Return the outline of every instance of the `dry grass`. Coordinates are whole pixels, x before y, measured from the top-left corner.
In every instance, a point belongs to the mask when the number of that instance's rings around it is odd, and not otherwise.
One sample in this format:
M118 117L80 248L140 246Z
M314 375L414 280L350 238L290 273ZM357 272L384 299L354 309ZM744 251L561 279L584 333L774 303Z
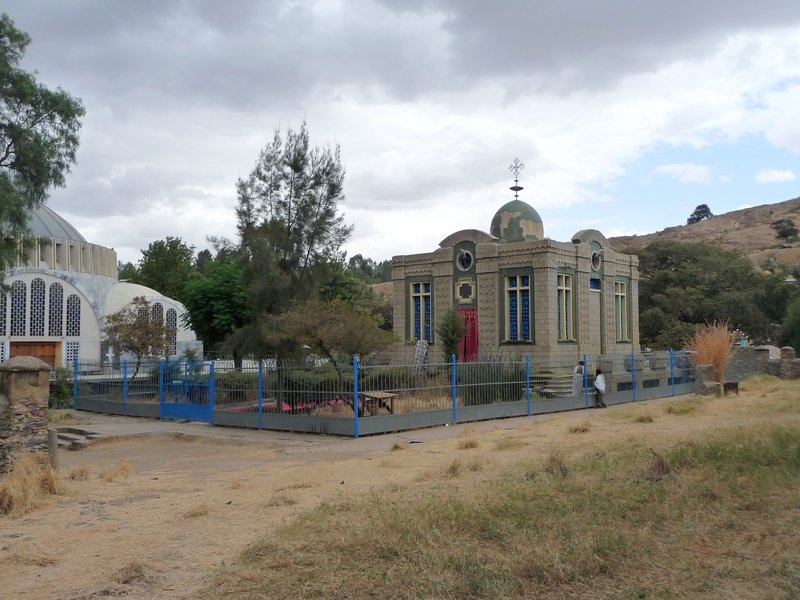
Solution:
M714 365L715 378L718 383L723 384L724 372L731 356L736 338L735 334L731 331L727 322L715 322L699 328L691 339L687 341L686 348L696 353L693 358L696 365L703 364L710 364Z
M652 415L648 414L642 414L634 418L634 422L641 423L645 423L645 424L654 422L654 418Z
M132 561L116 571L112 577L112 581L117 584L126 585L147 581L149 578L148 574L149 568L147 565L139 561Z
M445 469L445 476L451 478L458 478L462 473L463 469L463 465L459 459L454 459Z
M325 502L247 548L234 563L221 567L196 597L267 597L281 599L304 597L329 598L572 598L800 598L800 548L796 535L800 514L796 492L800 479L800 428L795 428L745 429L703 435L655 452L643 445L616 446L602 453L587 453L569 460L555 451L543 463L539 476L532 474L530 461L513 464L485 476L442 486L440 479L348 499L346 508L341 502ZM455 460L446 469L456 475L464 468ZM357 561L343 561L341 556L359 556Z
M506 450L515 449L524 446L529 443L523 439L514 437L505 437L495 441L494 446L494 450Z
M275 494L265 505L265 507L269 508L281 506L291 506L297 504L297 500L289 496L282 494Z
M58 560L52 553L31 542L19 542L12 547L10 552L3 560L3 562L16 565L45 567L57 564Z
M91 469L89 465L85 464L80 465L72 468L67 475L68 479L75 481L84 481L89 479L91 474Z
M59 425L78 424L82 422L82 419L76 415L74 411L69 409L52 409L48 411L48 425Z
M470 449L479 448L479 443L477 439L471 438L463 439L458 442L458 449Z
M583 423L570 426L568 429L568 433L587 433L591 428L591 424L588 422L583 422Z
M394 451L398 451L406 449L408 447L407 444L402 443L398 442L396 442L392 445L391 450Z
M701 401L696 397L692 397L688 399L673 400L667 403L664 409L665 414L678 415L684 415L692 413L698 410L702 405Z
M206 503L201 503L201 504L192 509L182 514L183 518L188 519L195 519L209 514L210 510Z
M126 462L121 462L116 465L104 467L98 471L98 477L107 482L113 482L118 478L122 478L124 479L129 477L133 469L133 464Z
M52 468L48 463L39 463L36 456L29 452L21 452L15 457L10 470L6 477L0 481L0 515L18 516L32 511L47 497L53 495L62 495L65 491L65 487Z

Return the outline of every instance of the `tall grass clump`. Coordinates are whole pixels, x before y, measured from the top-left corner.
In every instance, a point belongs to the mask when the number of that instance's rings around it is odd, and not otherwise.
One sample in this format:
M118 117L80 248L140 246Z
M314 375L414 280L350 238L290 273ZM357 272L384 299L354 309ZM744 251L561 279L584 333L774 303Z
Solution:
M691 338L687 341L686 348L695 353L694 358L695 365L704 364L713 364L716 381L722 383L725 369L731 357L736 337L726 321L718 321L700 327Z
M18 516L33 511L46 496L53 495L59 495L64 493L64 487L49 463L39 464L33 454L29 452L21 452L15 457L8 475L0 483L0 515Z

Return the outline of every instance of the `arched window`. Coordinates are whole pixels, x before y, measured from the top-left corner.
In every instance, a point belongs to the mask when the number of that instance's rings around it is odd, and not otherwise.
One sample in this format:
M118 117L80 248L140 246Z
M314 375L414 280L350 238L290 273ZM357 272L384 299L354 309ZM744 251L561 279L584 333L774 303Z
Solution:
M7 298L6 293L2 290L0 290L0 337L3 337L7 335Z
M175 309L169 308L166 313L166 330L167 352L169 356L175 356L177 353L177 313Z
M81 310L80 299L77 295L73 294L67 298L66 334L67 337L80 337L80 330Z
M54 283L50 285L49 296L49 317L48 336L61 337L63 334L63 286L59 283Z
M164 316L163 305L160 303L153 303L151 310L151 321L157 323L161 324L164 320Z
M31 287L30 318L30 335L38 337L44 336L45 304L45 293L46 287L43 279L39 278L35 278L32 282Z
M11 329L10 336L24 336L26 332L26 304L27 288L24 282L20 281L16 281L12 284Z

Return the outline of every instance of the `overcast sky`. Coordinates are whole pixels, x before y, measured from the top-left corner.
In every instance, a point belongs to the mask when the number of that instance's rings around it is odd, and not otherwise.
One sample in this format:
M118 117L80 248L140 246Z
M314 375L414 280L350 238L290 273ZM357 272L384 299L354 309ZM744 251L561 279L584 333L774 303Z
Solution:
M665 3L642 0L495 2L467 0L217 1L4 0L2 8L33 39L22 65L49 85L62 87L83 100L86 109L77 161L64 189L54 190L48 203L92 242L116 248L120 261L137 261L148 244L171 235L204 249L207 235L235 237L235 181L251 172L259 150L272 138L275 129L297 128L306 119L313 145L339 144L347 172L342 212L355 229L346 249L379 260L398 254L433 251L448 234L465 227L487 230L495 210L513 197L508 166L517 156L526 166L520 176L521 196L543 216L546 237L567 242L576 230L596 227L608 236L651 232L683 223L698 203L707 203L715 213L800 197L800 2L796 0L674 0Z

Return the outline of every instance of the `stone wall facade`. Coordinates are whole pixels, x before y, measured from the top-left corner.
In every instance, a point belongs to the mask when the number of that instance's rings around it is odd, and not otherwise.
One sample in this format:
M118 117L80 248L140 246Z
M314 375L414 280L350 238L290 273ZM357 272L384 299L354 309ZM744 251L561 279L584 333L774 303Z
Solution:
M50 367L39 359L27 356L17 356L0 364L0 473L7 471L15 454L23 450L27 450L42 454L43 461L48 459L47 427L48 419L49 380Z

